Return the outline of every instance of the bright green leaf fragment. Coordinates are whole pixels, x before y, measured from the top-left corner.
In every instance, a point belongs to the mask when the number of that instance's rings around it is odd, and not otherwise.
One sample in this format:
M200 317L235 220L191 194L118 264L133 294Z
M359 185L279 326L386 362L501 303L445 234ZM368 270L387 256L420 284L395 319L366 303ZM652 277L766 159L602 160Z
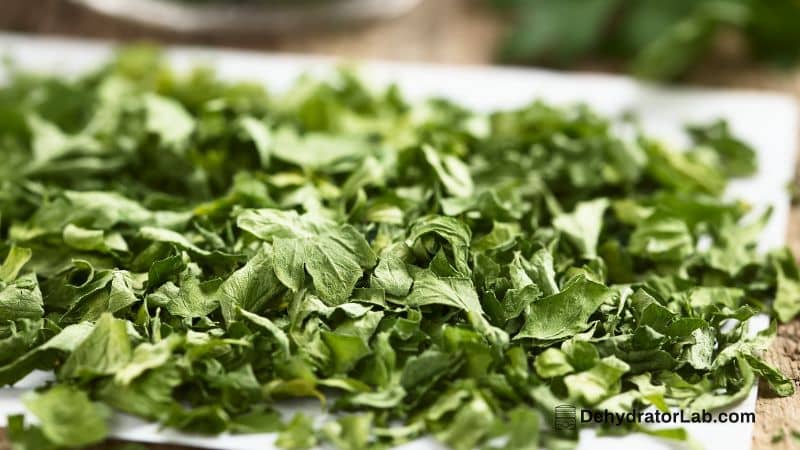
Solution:
M373 418L372 414L362 414L358 415L350 415L342 417L337 420L329 422L322 427L322 434L337 448L345 450L362 450L370 448L370 441Z
M25 404L34 415L39 419L42 431L49 441L59 446L68 447L79 447L99 442L105 439L108 433L107 421L110 411L104 405L92 402L86 393L76 388L64 385L57 385L45 392L28 395L24 400Z
M116 319L110 314L106 313L102 315L95 325L92 331L72 352L58 374L63 378L92 378L105 375L115 374L129 363L132 357L132 352L130 338L127 331L127 324L124 320ZM123 375L123 379L130 376Z
M582 256L588 258L593 258L596 254L596 250L603 222L603 215L608 206L608 201L605 199L598 199L590 202L585 202L578 204L573 212L569 214L561 214L555 217L553 224L554 228L565 234L578 248Z
M3 263L0 267L0 281L7 283L9 283L16 279L24 265L31 259L32 253L31 249L16 247L11 247Z
M564 381L571 398L579 399L590 405L595 404L604 399L619 392L620 388L620 380L623 374L629 371L630 366L612 355L601 360L589 370L565 377Z
M175 146L184 145L194 129L195 125L194 119L191 117L181 104L171 99L153 94L149 94L144 97L144 103L146 111L146 129L151 132L159 136L162 142L171 146Z
M314 286L323 299L335 303L340 303L346 299L352 291L356 281L363 275L363 269L369 268L375 265L376 257L363 237L350 225L337 225L326 219L310 215L299 216L295 213L272 210L246 210L239 216L237 222L238 226L259 238L273 243L273 263L278 277L287 287L297 290L302 282L304 268L312 278Z
M35 276L30 274L18 278L4 287L0 292L0 320L13 320L25 318L41 318L44 312L42 296L39 285Z
M589 325L588 321L591 316L602 304L611 302L618 296L615 292L602 285L580 277L573 282L559 293L536 301L531 306L524 325L514 339L531 338L538 340L549 341L567 338L587 329Z
M317 442L317 438L311 419L301 413L297 413L286 426L275 441L275 445L282 449L291 450L300 450L309 449L315 446Z
M475 447L475 445L488 435L495 420L494 414L492 410L486 402L480 395L476 395L472 400L460 406L452 419L445 429L436 434L437 439L454 449L461 450L467 450Z

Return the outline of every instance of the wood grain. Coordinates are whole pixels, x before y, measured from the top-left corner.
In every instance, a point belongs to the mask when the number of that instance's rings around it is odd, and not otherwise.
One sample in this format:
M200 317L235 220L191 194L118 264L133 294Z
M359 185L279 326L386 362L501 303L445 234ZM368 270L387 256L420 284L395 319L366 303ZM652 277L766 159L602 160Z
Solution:
M412 12L398 19L368 25L350 26L333 30L301 30L292 33L272 34L267 31L257 34L177 33L131 23L97 14L64 0L0 0L0 28L15 31L102 38L124 41L136 40L238 47L273 51L324 54L346 58L366 58L465 64L489 64L502 30L500 22L473 0L427 0ZM688 81L705 85L762 89L788 93L800 99L800 72L790 73L756 67L742 63L743 54L737 43L723 40L714 55L707 60L703 67L691 74ZM762 386L757 404L757 415L753 443L755 449L799 449L798 441L791 437L791 429L800 430L800 394L787 398L776 398L770 395L767 386ZM778 337L768 351L767 359L795 380L800 380L800 320L779 326ZM800 255L800 208L793 207L787 237L795 255ZM144 447L150 450L185 450L186 447L152 445ZM596 70L614 67L602 62L586 64L583 69ZM119 441L96 446L90 450L120 449ZM8 443L0 429L0 450L9 450ZM771 441L782 429L785 437L776 443Z

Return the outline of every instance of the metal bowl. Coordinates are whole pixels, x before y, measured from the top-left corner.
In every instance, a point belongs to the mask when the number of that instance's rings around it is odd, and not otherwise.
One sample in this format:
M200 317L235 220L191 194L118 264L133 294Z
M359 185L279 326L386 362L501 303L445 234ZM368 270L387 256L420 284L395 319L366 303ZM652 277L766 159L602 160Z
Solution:
M252 32L281 32L309 26L323 27L397 16L413 8L421 0L334 0L300 1L270 0L246 1L214 0L201 2L189 0L71 0L105 14L149 25L186 32L221 31Z

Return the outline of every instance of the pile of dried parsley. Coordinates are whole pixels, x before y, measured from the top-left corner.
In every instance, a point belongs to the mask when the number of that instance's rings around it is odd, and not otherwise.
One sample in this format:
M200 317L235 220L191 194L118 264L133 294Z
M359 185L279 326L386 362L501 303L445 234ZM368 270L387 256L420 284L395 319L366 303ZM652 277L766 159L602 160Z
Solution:
M553 406L563 404L617 411L643 407L713 409L737 403L762 376L779 395L791 395L793 383L759 357L776 328L748 335L747 319L765 309L788 321L800 310L800 274L788 250L757 254L754 244L768 213L742 225L748 205L719 198L729 179L755 171L755 154L720 122L687 129L695 144L683 154L646 137L622 140L606 119L583 107L557 108L542 103L482 116L443 99L412 106L392 87L376 95L346 72L327 82L304 78L286 95L268 95L260 85L219 82L209 70L177 76L150 49L136 48L120 54L112 64L77 80L16 74L0 91L0 256L0 384L10 386L36 369L52 371L57 381L25 399L40 424L30 426L11 416L8 431L17 449L76 447L105 439L112 408L180 429L204 433L280 431L277 445L294 450L324 443L344 449L381 448L429 434L454 449L571 447L577 434L552 429ZM321 425L302 415L282 419L274 407L295 397L317 398L335 417ZM661 430L660 437L687 438L680 430Z

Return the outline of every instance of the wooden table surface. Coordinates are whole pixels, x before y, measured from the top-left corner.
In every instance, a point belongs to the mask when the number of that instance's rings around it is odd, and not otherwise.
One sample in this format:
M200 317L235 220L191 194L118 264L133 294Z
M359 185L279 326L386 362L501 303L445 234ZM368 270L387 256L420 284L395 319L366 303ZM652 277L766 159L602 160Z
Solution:
M64 0L0 0L0 30L127 40L153 40L164 42L236 47L284 52L314 53L332 55L343 58L370 58L464 64L491 64L494 49L502 34L502 22L474 0L426 0L409 14L393 20L322 31L302 31L277 35L263 34L198 33L182 34L126 22L97 14ZM741 53L736 45L723 41L705 65L689 77L689 82L714 86L766 89L791 94L800 100L800 71L788 73L743 63ZM800 448L800 443L791 437L791 429L800 430L800 394L787 398L770 397L767 389L762 387L757 406L757 416L753 441L753 449L782 448ZM779 326L778 337L768 351L768 359L796 382L800 382L800 321ZM793 207L787 237L795 255L800 255L800 208ZM120 442L94 446L92 450L122 449ZM186 447L143 446L148 450L182 450ZM9 450L8 444L0 429L0 450ZM772 438L784 429L786 438L773 444ZM605 64L588 64L583 69L607 68Z

